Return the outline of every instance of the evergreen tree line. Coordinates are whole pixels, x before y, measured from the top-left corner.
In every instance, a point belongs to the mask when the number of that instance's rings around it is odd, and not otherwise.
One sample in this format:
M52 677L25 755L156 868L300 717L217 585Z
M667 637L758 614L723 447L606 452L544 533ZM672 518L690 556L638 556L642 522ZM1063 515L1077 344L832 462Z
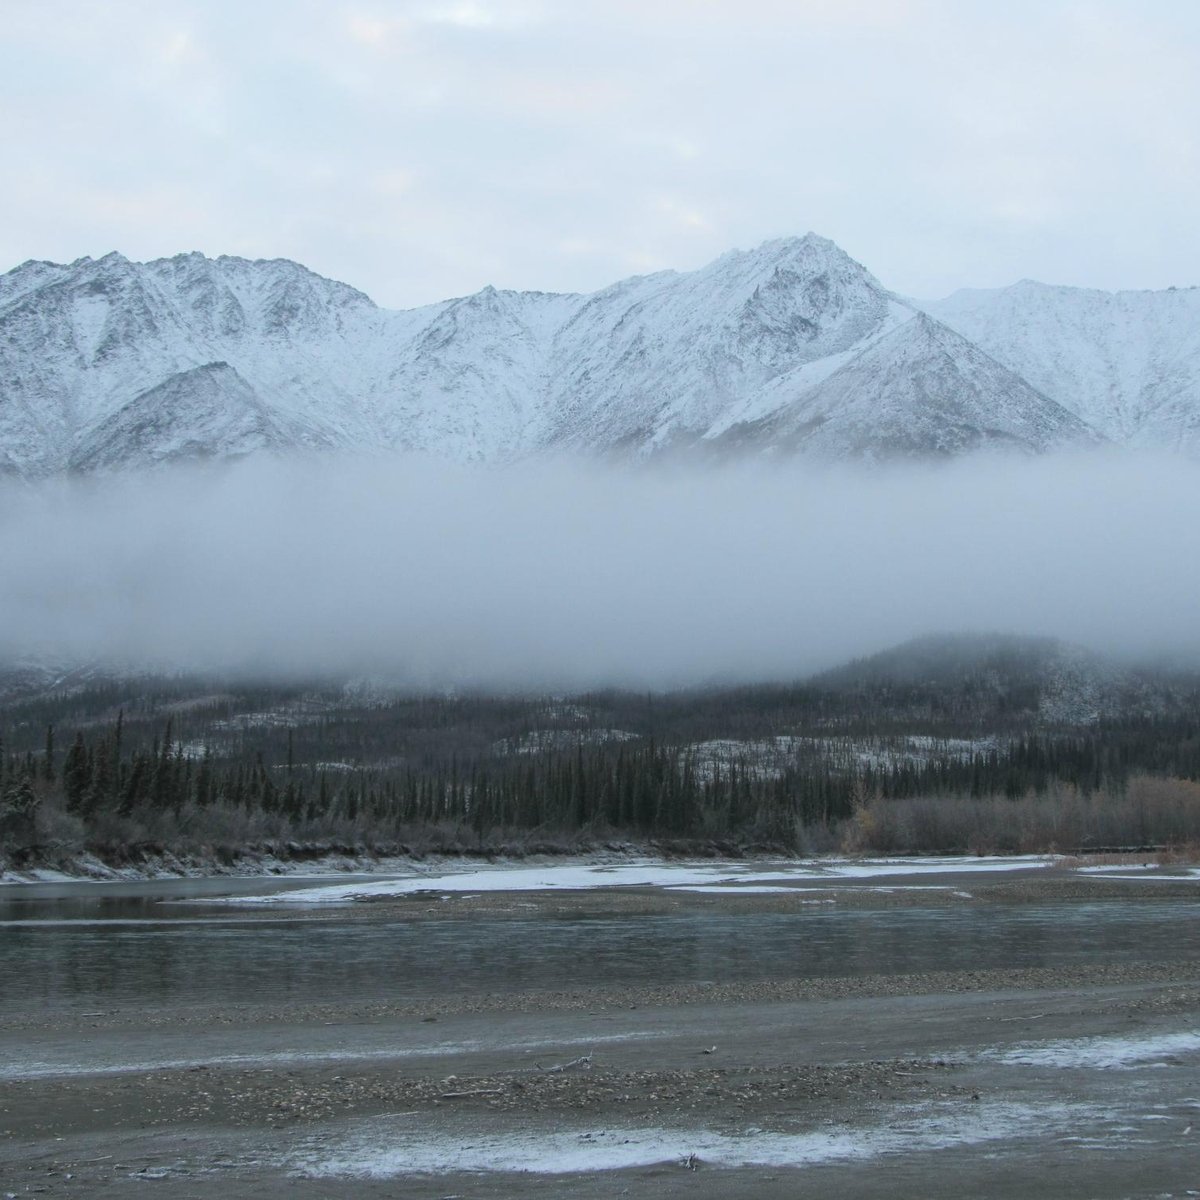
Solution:
M185 814L242 814L270 818L270 827L298 840L337 828L371 844L403 841L413 830L449 827L481 847L512 831L606 832L636 838L704 839L786 847L803 840L805 829L834 827L868 803L943 797L1019 799L1065 784L1083 794L1121 793L1133 773L1200 780L1200 718L1189 716L1124 719L1065 735L1030 732L988 752L854 766L812 760L771 773L743 757L724 762L701 761L691 744L652 737L525 754L392 758L389 766L334 767L318 756L298 764L291 729L279 757L242 742L235 757L221 757L183 741L169 718L149 743L131 743L123 713L105 729L75 732L62 750L50 725L41 752L6 753L0 743L0 840L8 849L37 846L45 834L48 813L66 813L90 843L137 842L169 817L177 825Z

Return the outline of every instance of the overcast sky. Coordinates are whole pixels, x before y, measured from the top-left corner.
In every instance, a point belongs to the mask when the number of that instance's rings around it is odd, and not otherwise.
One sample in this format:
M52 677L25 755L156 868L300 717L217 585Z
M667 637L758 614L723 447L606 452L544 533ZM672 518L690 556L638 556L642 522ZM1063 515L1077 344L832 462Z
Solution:
M587 291L635 272L699 266L729 248L811 229L835 240L892 288L921 298L1026 278L1108 288L1200 284L1196 207L1200 183L1200 4L1192 0L349 0L4 0L0 23L0 271L31 257L64 260L116 250L140 259L190 250L295 259L397 307L496 286Z

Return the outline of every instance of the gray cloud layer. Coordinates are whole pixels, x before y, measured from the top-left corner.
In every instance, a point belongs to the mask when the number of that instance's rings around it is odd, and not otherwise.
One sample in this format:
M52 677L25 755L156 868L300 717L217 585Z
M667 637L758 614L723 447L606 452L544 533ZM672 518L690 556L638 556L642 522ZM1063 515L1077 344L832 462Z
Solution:
M64 484L0 492L0 655L46 654L220 669L347 670L399 675L417 684L586 685L610 682L662 685L710 680L786 678L929 631L990 630L1059 635L1123 654L1200 653L1200 468L1182 461L1095 456L1071 459L971 461L934 468L627 472L571 463L506 470L470 470L408 459L286 464L257 461L230 468L119 481Z

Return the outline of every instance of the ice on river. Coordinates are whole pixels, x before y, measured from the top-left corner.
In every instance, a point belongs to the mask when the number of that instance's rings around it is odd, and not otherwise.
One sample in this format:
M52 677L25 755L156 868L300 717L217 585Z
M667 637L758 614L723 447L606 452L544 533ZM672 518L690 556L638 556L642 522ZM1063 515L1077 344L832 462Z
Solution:
M479 894L484 892L571 891L618 887L658 887L669 889L719 888L732 894L756 893L766 886L785 891L788 885L921 875L970 874L1039 869L1058 861L1050 855L982 858L954 857L888 859L823 859L776 863L766 867L725 862L683 863L646 862L614 864L555 864L432 872L371 882L321 886L264 895L229 897L225 902L241 904L300 904L335 903L427 893Z

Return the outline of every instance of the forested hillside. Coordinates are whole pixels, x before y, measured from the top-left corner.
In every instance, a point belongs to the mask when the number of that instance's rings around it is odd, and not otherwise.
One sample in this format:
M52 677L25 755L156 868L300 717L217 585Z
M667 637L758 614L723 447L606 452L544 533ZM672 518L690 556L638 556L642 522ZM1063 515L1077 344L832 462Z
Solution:
M24 679L0 708L0 834L7 863L50 862L86 851L114 863L166 852L229 861L255 851L298 857L336 850L360 853L513 853L632 842L695 850L841 849L999 851L1169 844L1200 839L1200 689L1192 676L1125 672L1056 643L993 639L919 641L800 684L646 694L607 692L564 697L469 695L413 696L370 684L238 684L202 679L103 679L39 689Z

